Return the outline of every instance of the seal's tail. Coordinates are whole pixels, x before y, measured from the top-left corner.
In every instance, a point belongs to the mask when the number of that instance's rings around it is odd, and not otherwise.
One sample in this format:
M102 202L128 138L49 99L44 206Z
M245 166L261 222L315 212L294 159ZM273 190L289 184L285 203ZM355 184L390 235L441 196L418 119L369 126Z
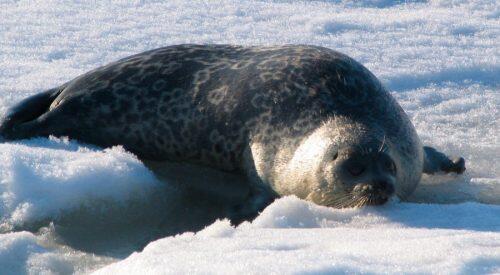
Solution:
M23 100L9 110L0 122L0 139L11 140L27 138L31 137L29 132L23 131L19 131L20 126L30 123L48 111L51 104L61 92L63 88L60 87L51 89Z

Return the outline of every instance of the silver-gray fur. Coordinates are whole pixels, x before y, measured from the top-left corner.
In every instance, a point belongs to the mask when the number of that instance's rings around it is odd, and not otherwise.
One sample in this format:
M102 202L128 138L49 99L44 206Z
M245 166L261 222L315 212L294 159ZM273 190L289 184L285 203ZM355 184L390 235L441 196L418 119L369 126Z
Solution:
M446 157L433 157L434 153L427 149L425 159L423 148L412 124L400 106L374 75L356 61L343 54L323 47L300 45L269 47L246 47L227 45L176 45L153 50L125 58L89 72L56 88L21 102L8 113L0 127L0 135L9 140L51 135L64 136L104 147L122 145L145 161L157 163L182 163L200 166L241 176L248 180L256 210L262 209L273 197L291 194L322 204L338 207L383 203L394 192L403 199L412 193L420 179L425 166L429 173L445 170L439 165L445 162L455 168L448 171L464 172L463 160L452 162ZM383 181L382 192L373 201L371 195L374 178ZM353 155L357 160L352 165ZM369 176L357 177L364 173Z

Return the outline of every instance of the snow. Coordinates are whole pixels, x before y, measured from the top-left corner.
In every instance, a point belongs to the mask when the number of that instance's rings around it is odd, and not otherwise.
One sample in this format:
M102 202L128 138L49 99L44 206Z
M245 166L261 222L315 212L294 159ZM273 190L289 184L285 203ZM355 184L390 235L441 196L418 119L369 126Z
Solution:
M188 233L156 241L150 244L140 253L134 253L125 260L108 266L100 270L95 274L114 274L118 273L181 274L204 273L219 274L316 273L321 274L344 273L435 273L441 271L448 273L478 273L499 272L500 240L497 232L500 228L497 220L500 209L474 203L459 205L434 205L396 204L378 208L338 210L334 211L302 201L294 197L286 197L271 205L252 223L243 224L237 228L232 227L227 220L219 221L196 234ZM433 213L431 219L422 213ZM477 215L481 215L484 219L478 222Z
M0 144L0 156L3 161L0 165L2 173L2 199L0 206L4 215L3 226L14 226L56 216L61 207L66 211L79 207L90 207L95 208L100 199L116 206L120 201L130 204L130 200L139 200L141 196L147 196L157 182L151 171L148 171L137 158L119 147L102 150L91 149L79 146L74 142L53 138L48 140L39 138L27 141L20 144L13 143L7 144Z
M56 138L0 143L0 274L103 273L281 273L500 273L500 112L500 26L500 7L494 0L432 1L225 1L37 1L0 1L0 115L21 99L65 82L91 69L125 56L161 46L182 43L228 43L248 45L311 44L324 46L344 52L362 63L384 82L411 118L423 142L451 154L465 156L468 170L461 176L426 176L410 201L363 209L327 209L290 197L280 199L267 208L255 221L233 228L225 221L214 221L222 207L207 201L196 201L158 181L139 160L119 147L104 149ZM187 231L200 232L175 235Z
M112 262L109 258L103 257L96 259L93 255L89 255L72 249L68 247L60 246L58 250L51 249L51 244L46 240L43 234L36 236L28 232L17 232L13 233L0 234L0 268L3 274L64 274L77 273L87 269L86 264L92 262L103 265Z

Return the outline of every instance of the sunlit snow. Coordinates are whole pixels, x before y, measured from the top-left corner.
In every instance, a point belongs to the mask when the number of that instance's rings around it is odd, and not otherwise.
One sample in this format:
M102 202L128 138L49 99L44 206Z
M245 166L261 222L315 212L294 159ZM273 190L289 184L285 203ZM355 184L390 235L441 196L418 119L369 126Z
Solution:
M496 1L396 1L382 0L344 1L315 1L0 1L0 115L21 99L63 83L95 67L141 51L179 43L227 43L248 45L299 44L321 45L346 53L362 63L381 79L411 118L423 142L450 154L463 156L468 164L464 175L425 176L421 185L409 202L392 202L381 207L336 210L317 206L293 197L282 198L271 205L254 221L234 228L225 220L214 221L224 206L211 201L196 200L158 180L136 157L119 147L102 149L61 138L41 138L0 144L0 274L79 273L195 273L237 274L290 273L456 273L469 274L500 273L500 7Z

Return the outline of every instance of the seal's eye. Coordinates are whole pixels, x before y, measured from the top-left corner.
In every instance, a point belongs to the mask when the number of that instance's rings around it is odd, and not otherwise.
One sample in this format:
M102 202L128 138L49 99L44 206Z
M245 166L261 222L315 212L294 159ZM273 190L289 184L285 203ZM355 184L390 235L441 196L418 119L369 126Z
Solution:
M333 157L333 160L336 160L338 157L338 152L336 152Z
M347 167L348 172L352 175L354 176L358 176L362 174L364 172L365 168L359 163L350 163Z
M384 165L386 170L394 174L396 173L396 168L395 164L392 160L388 159L386 160Z

